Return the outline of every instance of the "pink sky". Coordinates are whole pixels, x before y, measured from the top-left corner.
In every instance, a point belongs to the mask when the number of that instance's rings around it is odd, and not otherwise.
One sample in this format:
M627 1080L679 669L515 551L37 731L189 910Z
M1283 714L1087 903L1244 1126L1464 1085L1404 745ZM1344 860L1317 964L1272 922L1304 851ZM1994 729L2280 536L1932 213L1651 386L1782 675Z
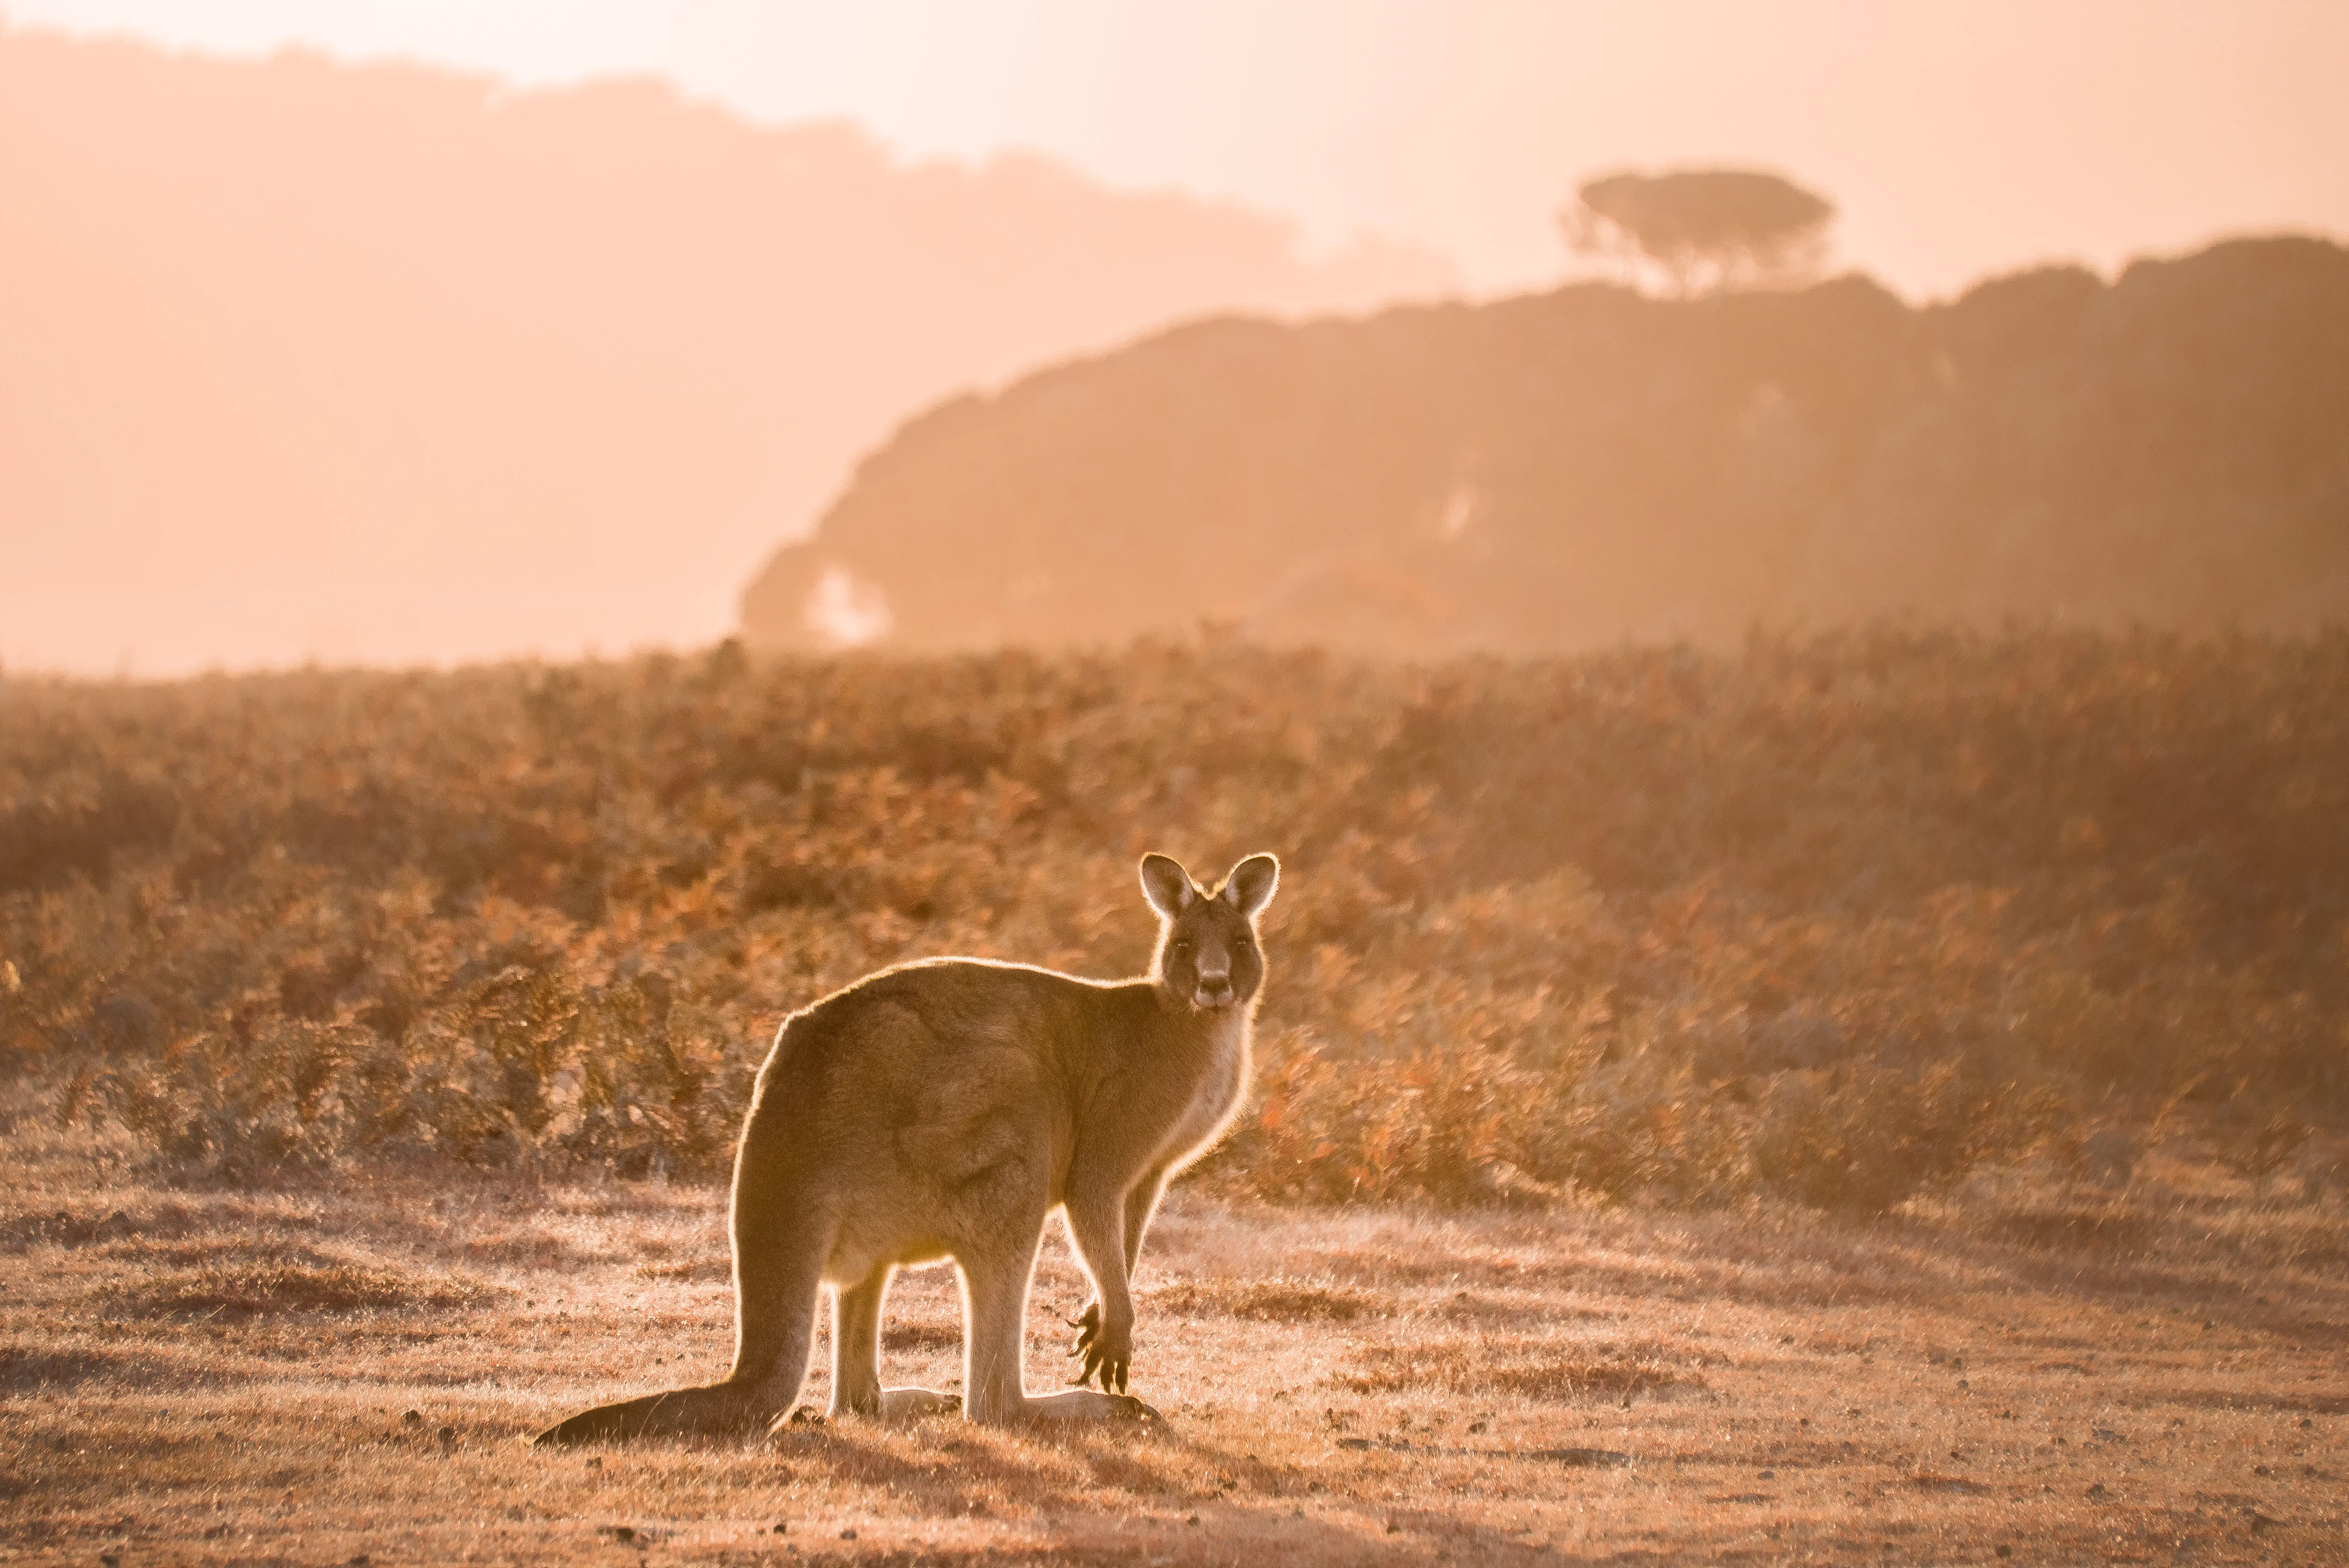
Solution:
M402 57L491 69L529 84L655 72L768 121L845 115L908 154L978 158L1010 147L1046 151L1117 185L1181 188L1292 214L1324 245L1369 230L1440 249L1479 294L1542 285L1566 266L1551 214L1581 173L1617 166L1736 161L1784 169L1838 200L1840 256L1915 297L1946 294L1987 273L2044 258L2075 258L2108 269L2136 254L2181 249L2224 233L2288 229L2349 234L2349 6L2315 0L1913 4L1718 0L1611 5L1485 0L1305 0L1102 4L1099 0L869 0L823 5L757 0L13 0L12 20L247 55L298 41L348 58Z
M1555 217L1595 171L1729 163L1783 170L1840 203L1833 265L1864 269L1917 300L2049 259L2117 265L2233 234L2296 230L2349 238L2349 3L1907 4L1398 0L0 0L20 79L0 99L0 667L169 672L323 659L391 663L708 642L730 628L735 596L775 546L803 531L895 423L953 393L1219 308L1328 312L1459 287L1476 296L1552 287L1574 269ZM833 195L792 194L801 153L842 175ZM62 40L117 36L233 66ZM613 292L597 304L530 280L576 275ZM390 58L473 73L340 70ZM658 78L719 112L683 111ZM624 78L590 92L509 94ZM1039 151L1081 177L1000 154Z

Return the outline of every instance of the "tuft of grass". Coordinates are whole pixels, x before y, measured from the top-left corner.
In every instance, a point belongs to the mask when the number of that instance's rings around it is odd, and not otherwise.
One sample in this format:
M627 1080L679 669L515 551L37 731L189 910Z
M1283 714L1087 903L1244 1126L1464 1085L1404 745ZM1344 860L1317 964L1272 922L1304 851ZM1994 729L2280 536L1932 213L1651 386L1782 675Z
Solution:
M885 1349L893 1352L932 1352L961 1349L965 1330L960 1323L892 1320L885 1323L882 1339Z
M121 1358L103 1353L64 1347L37 1347L22 1345L0 1345L0 1394L28 1395L69 1388L118 1373L121 1366Z
M1326 1286L1287 1279L1241 1280L1217 1279L1180 1282L1149 1291L1146 1299L1153 1309L1185 1315L1218 1315L1257 1322L1316 1323L1348 1323L1389 1310L1376 1296L1352 1288Z
M1430 1345L1367 1346L1351 1356L1347 1370L1332 1376L1333 1386L1359 1394L1389 1394L1416 1390L1469 1394L1504 1394L1537 1400L1564 1401L1593 1397L1619 1398L1678 1386L1702 1386L1703 1378L1688 1368L1686 1355L1653 1342L1564 1341L1535 1335L1485 1335L1468 1338L1448 1337Z
M504 1288L449 1274L419 1275L344 1261L320 1262L221 1262L201 1267L163 1272L109 1293L110 1307L131 1316L200 1316L233 1319L276 1314L340 1314L461 1308L481 1304L513 1294Z

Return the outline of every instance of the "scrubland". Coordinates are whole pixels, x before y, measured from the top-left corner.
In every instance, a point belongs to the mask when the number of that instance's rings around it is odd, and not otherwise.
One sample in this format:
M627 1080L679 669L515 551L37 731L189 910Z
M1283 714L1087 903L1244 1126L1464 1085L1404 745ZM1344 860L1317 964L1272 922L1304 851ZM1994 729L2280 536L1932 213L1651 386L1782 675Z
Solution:
M1073 1556L1108 1561L1538 1560L1545 1552L1753 1560L2330 1561L2344 1552L2349 1269L2342 1168L2349 1100L2349 641L1876 629L1747 646L1403 668L1195 641L1086 656L756 662L734 649L583 666L213 679L166 686L0 681L0 1044L10 1179L0 1213L0 1547L29 1558L301 1562ZM1106 974L1139 968L1151 937L1132 864L1148 847L1212 870L1260 847L1283 856L1255 1096L1229 1140L1186 1180L1143 1261L1136 1383L1165 1425L1050 1441L950 1425L787 1427L750 1450L661 1446L542 1456L514 1440L576 1405L721 1367L730 1336L719 1187L754 1063L783 1012L895 958L965 950ZM957 1368L951 1277L910 1274L893 1298L889 1380L950 1382ZM1081 1282L1056 1239L1040 1276L1030 1385L1049 1379Z

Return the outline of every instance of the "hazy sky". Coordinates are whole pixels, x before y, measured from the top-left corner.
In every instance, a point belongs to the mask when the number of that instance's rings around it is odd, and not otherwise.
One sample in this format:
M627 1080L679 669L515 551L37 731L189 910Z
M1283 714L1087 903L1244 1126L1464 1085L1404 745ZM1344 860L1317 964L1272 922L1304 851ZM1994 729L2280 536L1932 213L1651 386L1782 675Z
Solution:
M2349 234L2349 5L2331 0L2238 0L2189 6L2154 0L1964 0L1964 4L1716 0L1610 5L1468 0L855 0L848 5L715 0L10 0L10 20L249 55L299 41L348 58L397 56L483 68L534 84L616 73L660 73L766 120L847 116L909 154L978 158L1006 148L1041 149L1117 184L1179 187L1292 213L1317 244L1371 231L1438 247L1478 293L1546 283L1568 265L1552 215L1582 173L1616 167L1731 161L1781 168L1831 195L1842 205L1839 254L1914 296L1948 293L1985 273L2050 257L2109 266L2135 254L2185 248L2221 233L2284 229Z

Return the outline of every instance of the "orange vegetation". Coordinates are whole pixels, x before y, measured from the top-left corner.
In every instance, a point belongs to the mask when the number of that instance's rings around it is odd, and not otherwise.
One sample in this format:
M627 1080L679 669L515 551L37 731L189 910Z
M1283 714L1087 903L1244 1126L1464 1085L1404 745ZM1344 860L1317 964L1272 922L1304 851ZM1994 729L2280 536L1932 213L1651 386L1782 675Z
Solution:
M1269 847L1290 867L1274 916L1256 1103L1204 1172L1218 1190L1328 1203L1376 1198L1533 1205L1635 1198L1707 1207L1762 1196L1866 1212L2018 1168L2124 1173L2161 1140L2184 1137L2253 1181L2335 1182L2349 1116L2349 641L1868 631L1705 655L1677 649L1405 668L1213 645L1143 644L1113 655L757 662L730 644L692 659L420 673L309 673L151 686L9 681L0 698L0 1056L16 1100L61 1122L128 1127L153 1171L264 1181L338 1163L416 1158L539 1171L723 1173L755 1064L782 1012L890 961L960 950L1112 975L1145 962L1152 927L1132 867L1152 846L1205 864Z

